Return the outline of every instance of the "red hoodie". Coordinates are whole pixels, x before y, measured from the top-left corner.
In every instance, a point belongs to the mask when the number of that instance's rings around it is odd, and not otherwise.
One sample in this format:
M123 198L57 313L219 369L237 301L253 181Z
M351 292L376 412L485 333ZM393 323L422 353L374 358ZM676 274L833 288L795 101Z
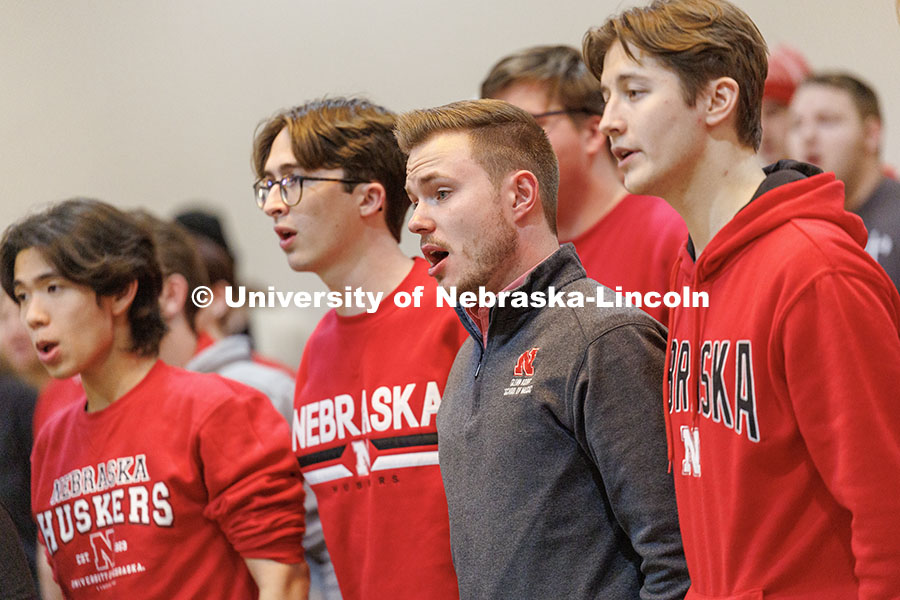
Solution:
M768 176L756 198L719 231L695 263L687 247L676 264L672 288L708 292L709 308L675 308L671 314L665 391L669 444L685 551L692 583L687 599L878 599L900 597L900 389L900 297L884 272L864 251L867 234L861 220L843 209L843 185L831 173L810 176L807 165L791 164L798 171L781 169Z

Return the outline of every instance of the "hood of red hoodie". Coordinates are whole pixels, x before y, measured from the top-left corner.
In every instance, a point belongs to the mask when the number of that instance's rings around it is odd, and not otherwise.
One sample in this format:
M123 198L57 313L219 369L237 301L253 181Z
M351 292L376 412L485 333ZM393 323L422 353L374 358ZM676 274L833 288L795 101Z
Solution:
M816 167L801 162L783 160L764 168L767 178L789 169L803 178L776 187L758 196L736 214L712 239L695 263L686 247L682 249L678 269L694 273L695 281L700 282L712 278L748 245L761 236L795 219L816 219L831 222L847 232L861 247L865 247L868 235L861 218L844 209L844 184L836 179L834 173L823 173Z

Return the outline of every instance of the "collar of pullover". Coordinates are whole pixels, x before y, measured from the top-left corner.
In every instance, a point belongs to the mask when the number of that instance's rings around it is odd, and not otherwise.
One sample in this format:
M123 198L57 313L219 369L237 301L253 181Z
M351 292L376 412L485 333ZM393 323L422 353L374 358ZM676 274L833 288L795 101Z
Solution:
M537 292L546 292L551 286L559 290L574 281L586 277L585 271L572 244L568 242L535 267L525 278L522 284L513 291L530 294ZM511 336L533 317L532 312L542 309L534 307L513 307L508 305L490 307L487 336L483 336L480 329L464 307L457 305L455 309L461 322L479 346L485 347L492 338L499 336Z

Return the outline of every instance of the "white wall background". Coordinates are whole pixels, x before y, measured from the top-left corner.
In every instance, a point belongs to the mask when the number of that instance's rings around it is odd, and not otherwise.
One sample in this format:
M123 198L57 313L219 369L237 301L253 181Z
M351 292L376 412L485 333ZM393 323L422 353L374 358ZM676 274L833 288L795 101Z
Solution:
M578 45L586 29L629 3L612 0L458 0L451 2L400 0L273 0L253 2L198 0L76 0L70 1L0 0L0 226L5 226L43 203L77 195L96 197L126 208L145 207L167 217L196 198L222 213L247 283L287 290L324 289L314 276L294 274L287 266L268 221L251 200L249 154L256 123L277 110L323 95L362 94L397 111L440 104L476 95L481 78L500 55L542 42ZM872 83L879 92L886 120L885 160L900 167L900 32L893 0L736 0L755 20L771 47L785 41L804 51L813 67L850 69ZM321 313L313 310L259 309L252 311L262 349L297 364L305 337ZM418 250L414 239L403 243L411 254Z

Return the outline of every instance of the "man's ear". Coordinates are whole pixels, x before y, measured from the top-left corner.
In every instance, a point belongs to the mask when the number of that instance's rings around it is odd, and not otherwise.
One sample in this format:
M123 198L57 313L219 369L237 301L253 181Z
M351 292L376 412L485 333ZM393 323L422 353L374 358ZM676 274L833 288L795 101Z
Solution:
M733 115L736 115L740 90L739 85L732 77L720 77L709 82L705 90L697 100L704 102L706 124L713 127L718 125Z
M204 332L210 334L213 338L217 339L226 335L223 329L223 323L228 314L229 309L226 299L226 291L229 284L224 280L219 280L210 286L213 293L211 304L198 310L195 317L195 330L199 332Z
M188 295L188 283L185 277L178 273L174 273L164 278L162 292L160 296L159 303L163 318L167 322L183 312Z
M607 141L607 137L600 131L599 125L603 116L597 115L591 115L583 121L581 128L582 142L586 153L593 158L594 156L608 148Z
M113 315L117 317L126 314L134 300L138 287L138 282L136 279L128 283L123 289L109 297L110 299L110 305Z
M379 182L372 182L361 185L359 200L359 204L360 216L365 217L373 215L384 210L386 201L386 191L383 185Z
M532 172L525 170L519 170L511 176L509 189L512 195L512 209L514 221L518 221L526 217L531 211L536 210L540 211L539 186L537 178Z
M212 284L213 296L213 302L202 310L209 310L211 315L218 321L222 321L228 312L229 308L226 301L227 288L230 284L224 280L220 280Z
M882 123L875 115L870 115L864 119L863 123L864 139L864 147L869 154L876 157L880 156L882 137Z

